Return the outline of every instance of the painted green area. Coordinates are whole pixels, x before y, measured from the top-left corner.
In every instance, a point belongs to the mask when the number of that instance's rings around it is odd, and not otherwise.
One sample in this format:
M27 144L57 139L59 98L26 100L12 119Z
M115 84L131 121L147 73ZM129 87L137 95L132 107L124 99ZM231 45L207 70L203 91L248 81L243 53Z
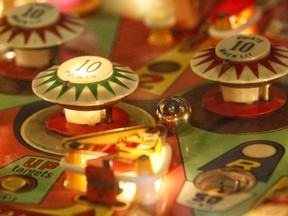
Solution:
M91 40L91 46L95 46L94 47L98 55L103 56L101 57L109 58L110 56L117 36L116 32L118 31L119 23L121 18L119 15L107 12L107 11L100 10L85 19L86 27L84 34L87 38L87 40Z
M199 168L224 154L228 151L245 142L256 140L266 140L275 142L281 145L287 150L288 146L288 142L287 138L288 128L274 131L254 134L221 134L205 131L190 125L186 130L181 132L178 137L180 145L187 181L193 182L195 177L202 172ZM200 210L194 210L195 216L238 216L242 215L253 206L254 203L266 192L283 176L288 176L287 163L288 165L288 158L284 156L279 163L267 182L258 182L253 189L248 192L252 194L252 197L229 210L224 212L212 212Z
M41 99L34 95L14 95L0 94L0 110L4 110L10 108L22 105L27 104L40 100Z
M5 179L7 183L13 190L20 186L11 183L15 182L15 179L20 179L25 182L26 185L24 187L17 188L20 192L12 193L14 192L8 193L0 192L0 200L4 202L17 203L22 203L37 204L41 202L47 194L48 192L61 175L63 173L63 169L60 166L58 160L48 158L44 157L30 156L25 156L15 161L0 169L0 178ZM26 198L29 197L29 199Z

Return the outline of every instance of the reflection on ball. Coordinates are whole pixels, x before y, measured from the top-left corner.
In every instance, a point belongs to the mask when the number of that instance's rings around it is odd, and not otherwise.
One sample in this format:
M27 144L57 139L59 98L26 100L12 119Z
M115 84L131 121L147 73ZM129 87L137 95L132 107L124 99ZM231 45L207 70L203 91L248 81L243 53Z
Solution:
M188 124L189 118L192 112L191 106L187 100L181 97L177 96L171 96L166 98L165 98L160 101L157 106L156 112L156 116L157 120L164 124L168 128L169 132L174 133L178 130L179 133L179 130L185 129ZM176 128L177 125L177 130Z

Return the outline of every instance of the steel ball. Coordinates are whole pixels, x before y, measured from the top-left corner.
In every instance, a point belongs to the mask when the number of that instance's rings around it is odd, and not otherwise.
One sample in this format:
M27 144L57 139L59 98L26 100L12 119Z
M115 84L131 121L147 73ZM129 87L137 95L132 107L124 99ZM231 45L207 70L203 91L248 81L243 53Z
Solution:
M186 99L179 96L170 96L168 97L163 99L158 103L156 111L156 117L158 121L166 126L171 133L175 133L186 128L188 124L190 116L192 112L192 109L189 102Z

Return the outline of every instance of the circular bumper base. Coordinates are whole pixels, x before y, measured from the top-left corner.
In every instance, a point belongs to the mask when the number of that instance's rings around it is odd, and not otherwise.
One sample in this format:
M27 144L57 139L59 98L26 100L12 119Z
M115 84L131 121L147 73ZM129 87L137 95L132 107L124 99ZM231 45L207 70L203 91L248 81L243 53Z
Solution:
M112 110L112 116L113 122L111 123L105 123L105 120L103 120L98 124L94 126L83 125L72 123L67 122L64 114L62 109L59 109L50 114L46 119L46 127L51 130L59 133L64 135L71 136L80 135L97 132L113 129L125 127L129 126L130 121L130 117L128 113L122 109L117 107L113 107Z
M218 88L214 88L208 91L203 97L202 103L206 108L212 112L225 116L232 117L251 117L266 114L274 111L278 109L285 104L287 98L286 93L275 87L271 87L270 92L270 96L271 98L268 102L262 101L255 102L251 104L244 104L240 103L228 102L223 101L222 95L219 93Z
M39 69L31 68L26 68L18 66L17 66L13 60L10 60L5 58L1 58L0 61L1 70L0 71L0 75L11 78L21 80L27 80L31 81L34 77L35 78L39 71Z

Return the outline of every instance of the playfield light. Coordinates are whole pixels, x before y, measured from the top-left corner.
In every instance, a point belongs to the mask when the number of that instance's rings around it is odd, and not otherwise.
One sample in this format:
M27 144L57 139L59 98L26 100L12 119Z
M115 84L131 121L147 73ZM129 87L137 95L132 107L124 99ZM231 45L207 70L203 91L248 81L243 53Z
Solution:
M261 9L255 7L255 1L244 0L236 4L234 0L225 0L214 9L211 15L211 25L208 30L210 37L223 39L224 38L239 34L256 34L258 33L256 25L262 15Z
M110 185L118 185L115 190L112 186L111 193L115 195L114 200L133 201L143 204L151 204L156 202L159 198L159 192L162 183L162 179L166 173L170 163L171 157L171 147L165 142L166 132L166 128L162 126L158 125L156 126L142 126L118 129L104 132L66 139L63 141L63 145L67 152L66 156L61 161L61 165L64 169L66 174L65 188L86 192L88 199L98 202L106 203L101 198L93 195L91 191L100 190L107 190L101 186L104 182L110 182ZM102 173L101 176L110 176L109 180L96 175L97 172Z

